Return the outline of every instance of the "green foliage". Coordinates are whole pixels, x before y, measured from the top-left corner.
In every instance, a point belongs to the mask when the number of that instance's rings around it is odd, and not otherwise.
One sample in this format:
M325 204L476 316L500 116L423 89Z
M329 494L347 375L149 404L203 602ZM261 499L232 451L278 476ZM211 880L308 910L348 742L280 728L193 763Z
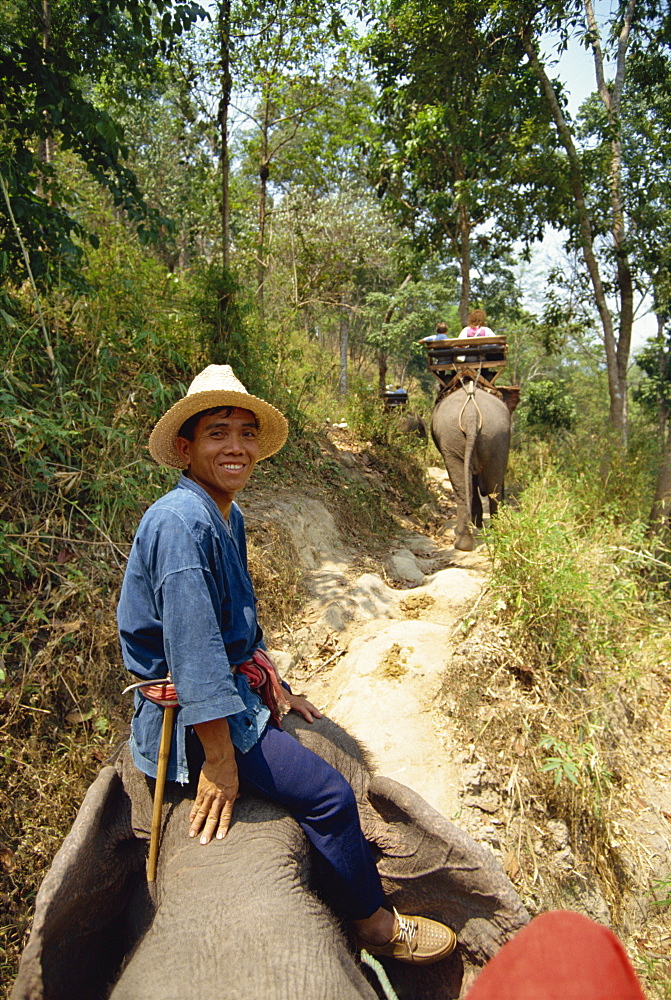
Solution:
M162 226L155 233L154 245L162 261L174 272L200 267L203 245L216 246L220 237L221 219L218 211L219 185L216 161L212 154L214 140L209 123L198 112L198 96L191 91L189 83L171 62L157 67L151 79L139 81L132 87L128 79L118 80L107 75L96 82L94 92L96 104L106 110L123 130L124 140L128 147L127 163L134 173L147 205L162 217L170 220L170 224Z
M617 523L642 523L648 520L659 464L659 445L646 416L634 407L631 412L629 446L625 451L605 419L606 399L605 373L592 365L590 357L581 350L574 352L567 350L560 361L537 359L536 365L553 374L553 379L541 380L560 384L574 422L572 431L539 431L538 425L532 426L529 421L530 399L535 405L534 378L522 383L522 401L515 415L514 447L510 455L506 487L515 495L551 470L555 470L573 486L587 516L595 520L605 517ZM525 367L533 355L522 352L513 363Z
M358 436L366 440L381 442L387 441L389 437L391 424L390 416L385 410L377 390L377 386L370 382L362 383L356 380L350 388L347 404L347 415L348 421Z
M214 364L229 364L235 368L251 368L250 362L256 353L245 326L251 307L251 299L243 295L241 287L233 274L222 269L220 261L209 265L200 276L193 299L193 305L201 334L202 354Z
M405 370L419 381L424 389L432 391L435 380L427 368L425 348L418 342L422 338L434 333L437 318L449 323L455 334L461 329L457 309L454 303L458 295L453 275L434 260L428 262L412 281L410 272L400 286L388 292L376 290L369 292L357 314L364 346L382 355L400 371ZM404 263L401 256L399 270Z
M576 415L576 404L569 394L566 385L552 380L539 380L528 384L525 388L525 401L527 405L526 418L527 426L534 430L551 433L562 430L571 430L574 426Z
M365 43L380 89L379 111L383 134L375 150L373 169L379 192L388 202L397 222L410 233L414 244L425 252L438 250L461 261L465 282L469 263L463 244L478 245L481 259L496 259L515 237L529 239L542 231L543 220L557 217L553 197L543 183L553 177L553 192L564 168L555 157L548 125L549 115L513 40L491 26L486 3L391 1ZM477 226L496 220L496 239L473 237Z
M653 590L648 594L640 571L647 559L641 523L616 524L617 510L603 505L593 512L577 488L551 467L518 498L518 508L503 507L490 535L495 560L493 590L503 617L520 637L526 637L529 660L569 678L584 678L602 662L618 662L623 655L628 620L636 607L653 599Z
M671 906L671 876L667 877L668 878L656 880L653 888L651 892L662 894L662 898L657 898L653 901L655 906Z
M3 223L0 244L0 276L16 285L26 279L27 265L40 286L65 278L80 286L81 241L88 234L75 210L76 193L64 183L54 163L54 146L72 153L84 163L91 176L110 193L115 205L127 213L143 239L151 236L160 217L145 204L134 175L122 161L127 153L120 130L106 110L96 106L87 92L88 80L103 73L110 62L123 63L130 78L150 71L161 41L175 36L202 11L195 3L164 4L163 0L126 0L114 5L93 6L86 0L65 0L38 8L7 3L0 18L0 117L4 123L0 148L0 171L7 196L0 200L0 219ZM151 18L158 10L163 16L158 25ZM30 264L24 261L24 247Z
M607 790L612 786L613 776L603 762L595 739L587 739L573 746L547 733L539 741L539 748L548 753L541 763L541 771L553 775L555 787L560 785L564 778L576 786L582 786L589 794L589 798L593 801L595 810L598 814L599 804Z
M634 399L641 404L648 416L653 419L659 416L660 409L667 415L671 413L671 341L667 338L650 338L635 358L636 365L645 376L640 380L633 393Z

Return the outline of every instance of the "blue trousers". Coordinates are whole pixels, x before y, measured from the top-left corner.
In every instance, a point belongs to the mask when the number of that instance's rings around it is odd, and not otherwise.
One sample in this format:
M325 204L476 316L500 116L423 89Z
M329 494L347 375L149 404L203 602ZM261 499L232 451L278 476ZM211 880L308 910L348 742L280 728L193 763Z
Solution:
M269 725L255 746L245 754L235 751L241 785L259 795L284 806L297 821L316 850L325 861L330 876L329 881L337 893L343 912L352 919L363 919L372 915L385 901L373 855L361 829L356 800L351 786L339 772L284 731Z

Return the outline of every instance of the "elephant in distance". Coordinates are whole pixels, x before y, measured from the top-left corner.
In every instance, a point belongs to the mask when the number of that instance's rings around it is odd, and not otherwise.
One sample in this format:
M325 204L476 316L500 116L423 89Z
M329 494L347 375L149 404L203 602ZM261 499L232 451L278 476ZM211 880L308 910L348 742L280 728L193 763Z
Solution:
M503 498L504 480L508 459L511 430L511 408L506 402L468 380L463 386L445 395L439 394L432 414L431 429L433 439L444 460L457 503L457 517L455 529L455 548L470 552L474 547L472 525L479 529L483 523L482 496L489 496L490 515L495 515L500 502Z
M411 412L400 416L398 424L399 429L402 433L409 436L413 435L425 442L428 441L428 432L426 424L423 418L418 414Z

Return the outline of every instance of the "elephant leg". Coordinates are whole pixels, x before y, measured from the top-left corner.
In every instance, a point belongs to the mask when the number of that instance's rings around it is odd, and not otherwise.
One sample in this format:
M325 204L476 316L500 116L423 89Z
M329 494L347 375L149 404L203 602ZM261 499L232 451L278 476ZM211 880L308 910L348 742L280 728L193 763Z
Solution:
M443 451L443 456L457 506L457 518L455 528L455 548L464 551L473 551L474 543L471 527L471 511L468 501L464 471L463 458L448 451Z
M479 476L480 484L479 488L482 495L488 496L489 500L489 509L490 517L495 517L498 512L498 506L503 501L504 495L502 474L495 476Z
M483 525L483 509L478 480L478 476L472 476L472 483L471 519L476 528L480 529Z

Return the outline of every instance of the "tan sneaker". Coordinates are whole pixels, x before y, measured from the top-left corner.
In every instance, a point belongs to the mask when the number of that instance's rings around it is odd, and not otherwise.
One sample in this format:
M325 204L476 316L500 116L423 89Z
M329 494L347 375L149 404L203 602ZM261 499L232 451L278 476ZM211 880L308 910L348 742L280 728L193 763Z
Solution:
M375 946L363 943L362 947L372 955L393 958L403 962L418 964L430 964L438 961L450 954L455 948L457 941L456 935L452 929L437 921L419 916L400 915L394 908L395 922L393 936L387 944Z

